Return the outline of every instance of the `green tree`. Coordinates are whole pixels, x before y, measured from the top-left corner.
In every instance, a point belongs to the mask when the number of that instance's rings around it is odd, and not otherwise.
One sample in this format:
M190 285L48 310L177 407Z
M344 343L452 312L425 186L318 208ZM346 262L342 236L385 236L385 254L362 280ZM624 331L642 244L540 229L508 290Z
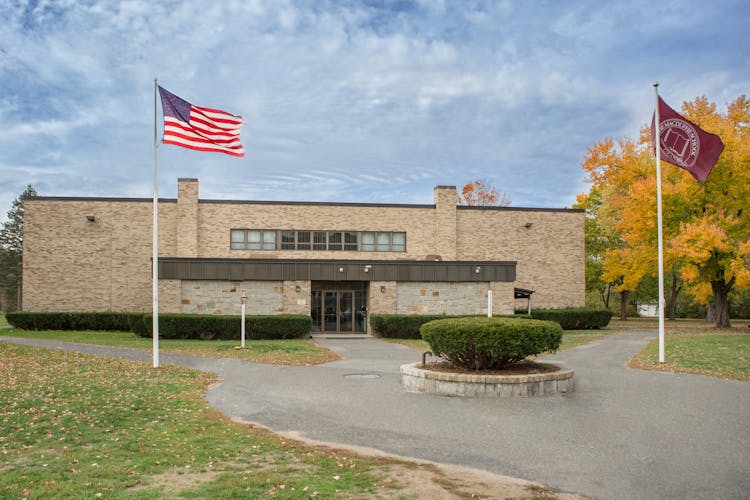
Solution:
M12 310L20 308L20 304L22 285L22 256L23 252L24 210L23 201L30 197L37 196L37 192L32 185L28 185L22 194L13 201L11 210L7 214L7 219L0 230L0 287L8 301L7 309Z

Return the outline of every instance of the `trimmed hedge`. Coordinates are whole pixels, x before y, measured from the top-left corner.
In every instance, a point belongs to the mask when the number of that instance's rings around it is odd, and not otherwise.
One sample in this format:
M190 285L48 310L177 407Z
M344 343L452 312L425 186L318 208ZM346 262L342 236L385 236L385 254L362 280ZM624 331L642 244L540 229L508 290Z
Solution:
M421 339L420 328L423 324L433 320L451 318L455 316L435 315L410 315L388 314L370 314L370 324L375 335L386 338L417 339Z
M372 314L370 317L370 323L374 334L379 337L388 338L411 339L421 339L420 329L422 325L433 320L472 317L487 317L478 315L458 315L454 316L442 315L411 315L389 314ZM516 315L512 316L502 316L529 319L528 315Z
M5 314L9 324L16 328L28 330L91 330L114 331L131 331L130 320L132 313L118 312L13 312Z
M241 334L241 318L237 316L166 314L159 314L159 337L166 339L239 339ZM279 339L300 338L309 335L312 325L311 317L303 315L259 315L255 316L246 316L246 339ZM153 320L151 313L142 315L141 322L133 320L133 331L142 337L151 337Z
M131 331L142 337L152 337L152 315L148 313L98 312L67 312L63 313L21 312L6 313L6 320L16 328L28 330L89 330L112 331ZM237 316L159 314L159 328L160 338L199 339L240 339L241 318ZM270 315L266 316L246 316L246 339L275 339L300 338L310 334L312 323L310 316L300 315Z
M436 320L423 324L420 330L422 338L429 343L433 354L444 358L457 367L472 370L486 370L503 368L533 355L548 351L557 351L562 340L563 331L560 325L554 322L529 319L494 317L466 317Z
M607 326L612 318L612 312L605 309L598 309L571 308L567 309L540 309L536 310L532 309L531 317L534 319L555 321L559 323L564 330L583 329L599 329Z

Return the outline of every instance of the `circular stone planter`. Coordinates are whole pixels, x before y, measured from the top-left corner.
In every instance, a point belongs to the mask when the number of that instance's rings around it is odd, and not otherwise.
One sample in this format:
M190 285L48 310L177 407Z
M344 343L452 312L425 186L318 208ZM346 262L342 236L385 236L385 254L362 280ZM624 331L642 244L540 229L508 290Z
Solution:
M561 368L557 371L533 374L513 375L501 375L469 374L434 371L418 368L422 363L414 363L401 366L402 384L407 390L450 396L481 397L530 397L555 395L568 393L573 391L573 369Z

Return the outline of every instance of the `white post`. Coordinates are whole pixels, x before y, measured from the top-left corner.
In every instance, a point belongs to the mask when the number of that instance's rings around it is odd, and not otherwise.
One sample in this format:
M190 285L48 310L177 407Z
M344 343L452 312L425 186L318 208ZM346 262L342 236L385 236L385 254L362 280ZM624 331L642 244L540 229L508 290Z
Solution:
M247 295L244 290L241 295L241 349L245 349L245 345L246 327L245 321L246 307Z
M492 290L488 290L487 301L488 299L487 308L487 317L492 317L493 313L492 306L492 302L493 294Z
M662 196L661 179L660 156L660 125L659 104L658 83L654 83L655 95L655 111L654 118L655 136L654 140L655 144L656 162L657 198L658 253L658 283L659 293L658 316L659 320L658 327L658 360L661 364L665 362L664 347L664 311L665 307L664 290L663 265L663 245L662 222Z
M241 348L245 350L245 336L246 332L245 319L245 315L246 307L244 303L243 303L241 307Z
M153 246L152 270L153 304L152 308L153 328L153 368L159 368L159 323L158 316L159 312L158 303L158 197L157 174L157 94L158 88L157 79L154 79L154 136L153 159Z

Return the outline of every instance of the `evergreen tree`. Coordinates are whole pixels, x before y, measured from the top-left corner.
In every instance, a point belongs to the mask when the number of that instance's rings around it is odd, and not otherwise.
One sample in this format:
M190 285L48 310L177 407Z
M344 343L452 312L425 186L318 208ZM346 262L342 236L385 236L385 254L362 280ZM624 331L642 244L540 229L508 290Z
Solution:
M23 201L30 197L37 196L37 192L32 185L28 185L22 194L13 201L12 208L7 214L8 219L2 226L0 230L0 291L6 300L5 308L10 311L20 308L20 302L22 282L22 264L24 216Z

